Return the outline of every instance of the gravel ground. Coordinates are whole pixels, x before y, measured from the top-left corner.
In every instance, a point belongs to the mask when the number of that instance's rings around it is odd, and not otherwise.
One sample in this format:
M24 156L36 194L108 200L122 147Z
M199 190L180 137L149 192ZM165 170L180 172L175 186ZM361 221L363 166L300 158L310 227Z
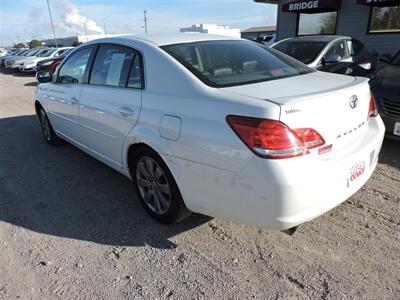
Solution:
M181 299L203 298L212 299L286 299L291 298L336 299L341 298L400 299L400 142L385 140L380 161L374 174L365 187L340 206L310 223L292 236L276 231L268 231L198 215L193 215L181 223L170 226L163 226L151 220L142 209L128 179L68 144L57 148L49 147L44 140L34 114L33 97L36 84L34 77L0 71L0 299L108 299L112 298Z

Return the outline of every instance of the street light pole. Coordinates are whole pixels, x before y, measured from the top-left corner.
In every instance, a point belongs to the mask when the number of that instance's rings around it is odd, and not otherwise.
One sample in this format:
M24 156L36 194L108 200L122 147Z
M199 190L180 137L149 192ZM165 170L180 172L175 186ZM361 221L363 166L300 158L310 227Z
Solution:
M148 33L147 24L147 10L144 10L144 23L145 33L147 34Z
M87 31L86 22L84 22L84 29L86 38L86 42L88 42L88 38Z
M58 47L57 43L57 39L56 38L54 26L52 16L50 7L49 2L49 0L46 0L48 8L50 18L53 34L54 39L55 47Z
M103 24L105 36L107 36L107 32L105 20L111 16L107 16L103 18Z

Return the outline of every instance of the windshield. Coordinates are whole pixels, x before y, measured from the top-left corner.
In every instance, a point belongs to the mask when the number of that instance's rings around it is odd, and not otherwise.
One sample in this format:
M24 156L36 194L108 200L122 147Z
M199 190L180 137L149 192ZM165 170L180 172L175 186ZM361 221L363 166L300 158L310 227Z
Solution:
M400 65L400 52L398 52L396 56L395 56L391 62L391 65Z
M38 55L36 56L41 57L48 57L56 51L58 49L46 49L48 50L44 51Z
M58 56L61 57L65 57L75 48L68 48L70 49L65 49L67 50L63 52Z
M54 57L61 57L65 54L64 53L71 49L67 48L64 48L66 49L59 49L57 53L55 53Z
M327 44L327 42L317 41L310 41L288 40L279 43L273 46L273 48L278 50L306 64L308 64L315 60L315 59L321 51Z
M38 52L38 50L30 50L26 52L22 55L24 56L28 56L26 57L32 56Z
M311 69L281 54L277 51L267 49L254 42L238 40L239 41L210 41L179 44L174 44L161 47L181 63L206 84L213 87L223 87L248 84L253 83L300 75L312 72Z

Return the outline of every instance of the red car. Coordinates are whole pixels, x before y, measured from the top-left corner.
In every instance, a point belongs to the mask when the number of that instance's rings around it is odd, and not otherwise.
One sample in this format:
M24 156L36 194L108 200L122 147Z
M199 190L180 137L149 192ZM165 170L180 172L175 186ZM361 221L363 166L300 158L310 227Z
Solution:
M63 60L70 52L73 48L71 48L63 53L61 56L51 58L44 60L39 61L36 66L36 71L42 71L47 70L45 71L50 71L53 73L55 72L56 68L60 65Z

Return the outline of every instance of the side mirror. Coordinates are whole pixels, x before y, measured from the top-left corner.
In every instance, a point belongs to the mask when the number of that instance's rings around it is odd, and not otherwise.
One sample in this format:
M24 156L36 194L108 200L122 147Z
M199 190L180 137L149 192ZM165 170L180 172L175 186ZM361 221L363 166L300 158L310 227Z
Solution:
M49 71L40 71L36 73L36 78L39 83L45 83L52 82L53 80L53 74Z
M382 62L388 64L390 63L392 58L390 54L385 54L383 55L378 59Z
M341 56L333 54L331 55L329 55L323 58L322 61L323 64L329 64L338 63L340 61L341 57Z

